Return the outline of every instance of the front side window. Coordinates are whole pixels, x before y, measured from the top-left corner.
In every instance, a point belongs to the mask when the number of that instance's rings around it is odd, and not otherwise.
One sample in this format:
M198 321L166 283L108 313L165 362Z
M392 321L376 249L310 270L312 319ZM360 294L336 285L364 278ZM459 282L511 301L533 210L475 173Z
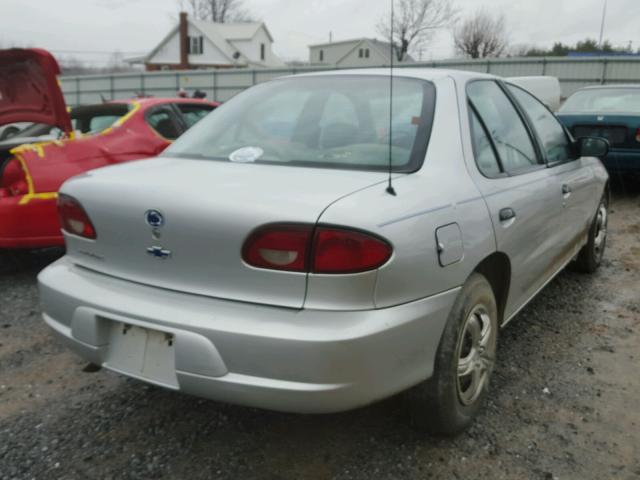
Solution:
M393 118L389 119L389 79L385 76L345 75L326 75L272 81L250 89L238 95L201 121L184 135L167 151L165 155L237 162L274 164L309 167L386 170L391 160L393 171L413 171L421 166L424 160L433 117L436 88L428 81L399 77L394 81Z
M515 107L505 93L495 81L485 80L471 82L467 88L469 100L482 119L495 146L504 170L510 173L518 173L541 164L536 153L533 142L525 125Z
M548 163L554 164L555 163L565 162L571 159L571 147L564 130L560 123L555 117L545 106L529 93L518 87L510 85L508 87L527 114L539 137L545 151Z

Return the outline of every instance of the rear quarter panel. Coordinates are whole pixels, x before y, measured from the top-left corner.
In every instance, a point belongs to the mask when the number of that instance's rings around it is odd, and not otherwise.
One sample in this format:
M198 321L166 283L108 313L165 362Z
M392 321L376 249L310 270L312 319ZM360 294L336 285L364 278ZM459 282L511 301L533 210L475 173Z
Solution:
M385 191L386 184L376 185L337 201L324 212L319 221L325 223L355 227L375 233L391 242L394 250L391 260L377 271L361 278L361 282L374 282L374 307L383 308L416 300L461 286L479 263L496 249L491 223L485 203L467 173L461 137L469 134L460 130L455 83L450 77L435 81L437 92L434 124L425 161L421 169L415 173L395 176L394 187L398 196L392 196ZM439 264L436 229L456 222L461 230L464 250L462 258L456 263L443 267ZM310 275L306 307L328 306L332 300L343 295L341 289L322 275Z

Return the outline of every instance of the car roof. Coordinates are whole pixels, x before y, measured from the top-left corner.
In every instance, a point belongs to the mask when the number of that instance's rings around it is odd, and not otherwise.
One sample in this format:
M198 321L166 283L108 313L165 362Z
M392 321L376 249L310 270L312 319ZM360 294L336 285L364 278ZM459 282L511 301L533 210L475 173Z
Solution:
M393 68L393 76L398 78L403 77L407 77L433 81L444 78L453 78L454 80L467 81L473 79L480 78L495 79L500 78L493 75L469 71L436 68L408 67ZM332 76L355 75L369 75L390 76L390 68L365 68L361 69L351 69L313 72L289 76L285 78L290 78L316 76Z
M205 99L174 97L167 97L163 98L159 97L140 97L142 98L120 99L114 100L106 103L112 103L129 104L135 102L143 106L150 106L158 104L171 103L188 103L195 104L199 103L216 106L220 103Z
M629 89L640 89L640 84L609 84L605 85L598 85L590 86L582 88L578 91L588 90L609 89L618 89L622 88Z

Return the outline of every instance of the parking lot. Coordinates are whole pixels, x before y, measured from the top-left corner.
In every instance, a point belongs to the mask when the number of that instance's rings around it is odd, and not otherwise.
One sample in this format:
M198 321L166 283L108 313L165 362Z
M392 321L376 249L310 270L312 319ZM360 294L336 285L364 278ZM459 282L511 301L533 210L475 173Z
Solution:
M640 477L640 425L638 369L640 334L640 194L618 188L613 198L609 242L604 264L594 277L564 271L501 333L498 366L488 407L469 431L454 439L429 438L409 426L401 396L358 411L326 416L296 416L220 404L156 388L103 371L85 372L85 364L54 340L40 318L36 282L36 273L62 253L56 250L2 258L0 324L0 479L63 478L179 478L316 479L423 478L631 479Z

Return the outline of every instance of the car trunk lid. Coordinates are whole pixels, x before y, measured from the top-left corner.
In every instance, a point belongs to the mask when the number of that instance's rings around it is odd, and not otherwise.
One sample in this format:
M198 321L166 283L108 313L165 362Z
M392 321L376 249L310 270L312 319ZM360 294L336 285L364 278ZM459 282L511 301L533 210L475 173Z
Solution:
M29 122L40 123L57 126L66 132L72 132L71 120L66 108L65 101L57 79L60 72L59 66L55 59L49 52L39 49L8 49L0 51L0 125L21 122Z
M97 232L97 240L93 241L67 235L67 252L76 264L113 276L157 287L228 299L296 308L302 308L306 292L306 274L254 268L244 263L241 257L242 244L257 227L272 223L315 223L325 209L335 201L353 192L385 180L382 173L219 162L207 160L157 158L123 166L110 167L94 171L64 185L62 192L78 199L90 217Z
M640 142L638 141L640 132L640 115L608 114L592 114L561 114L557 116L576 138L592 136L604 138L608 140L612 148L640 149Z

